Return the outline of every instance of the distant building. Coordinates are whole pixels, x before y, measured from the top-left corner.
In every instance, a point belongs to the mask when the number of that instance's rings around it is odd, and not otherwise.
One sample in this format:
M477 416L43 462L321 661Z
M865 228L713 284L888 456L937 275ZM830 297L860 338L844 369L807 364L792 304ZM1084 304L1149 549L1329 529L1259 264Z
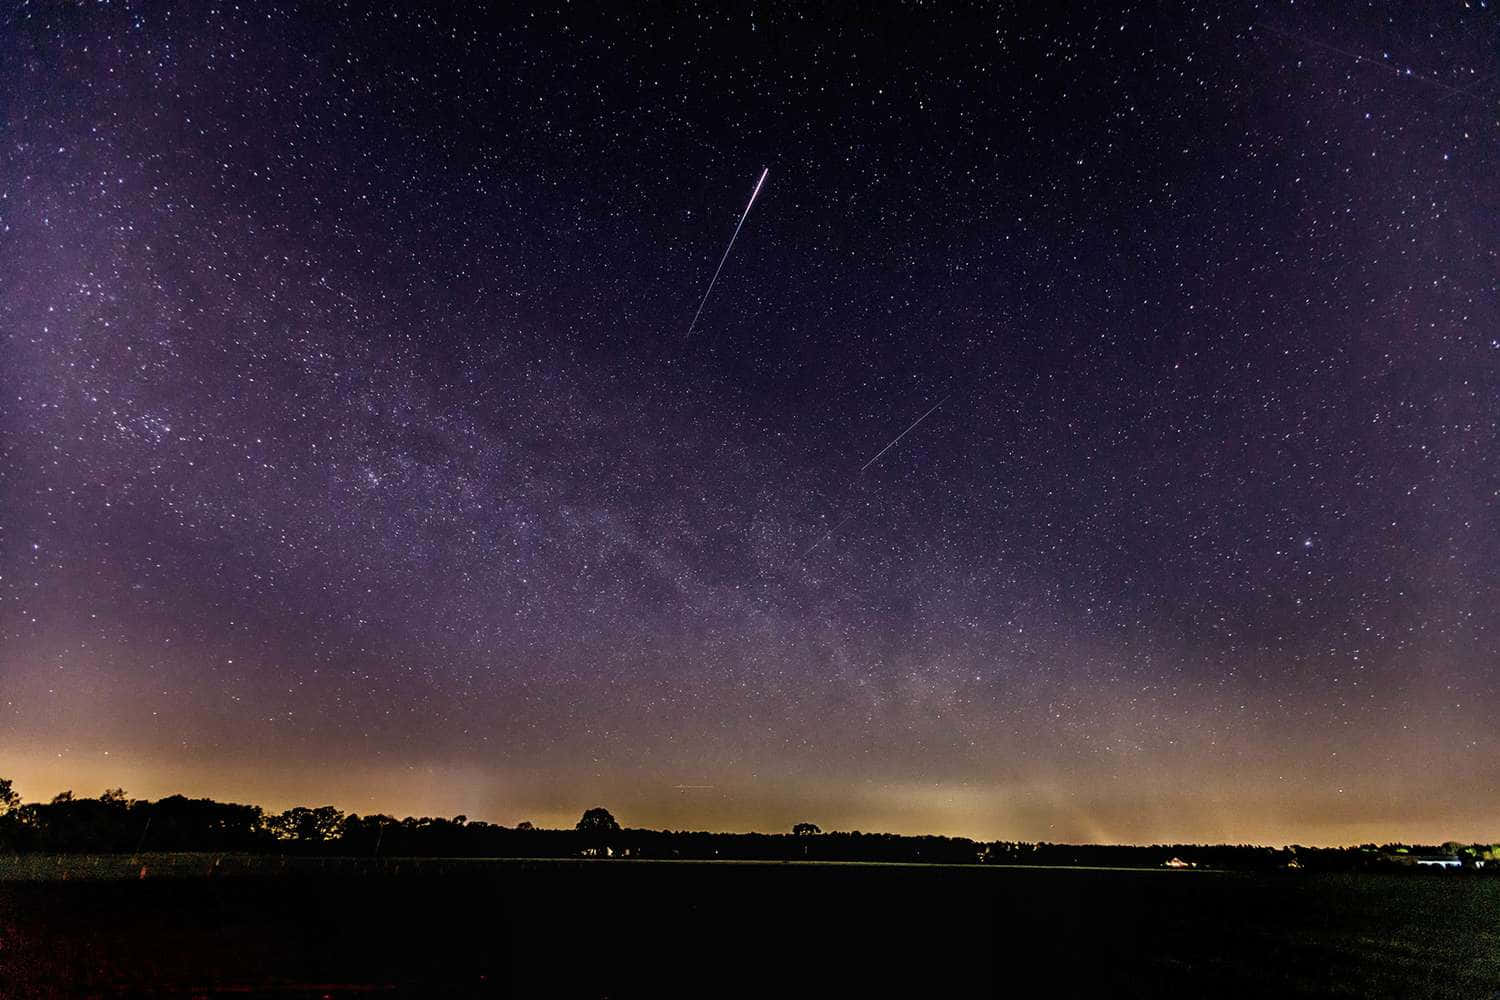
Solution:
M1196 863L1185 860L1175 856L1162 863L1164 867L1180 869L1192 868L1196 867Z
M1425 855L1413 857L1414 863L1420 867L1431 867L1459 869L1463 863L1457 855Z

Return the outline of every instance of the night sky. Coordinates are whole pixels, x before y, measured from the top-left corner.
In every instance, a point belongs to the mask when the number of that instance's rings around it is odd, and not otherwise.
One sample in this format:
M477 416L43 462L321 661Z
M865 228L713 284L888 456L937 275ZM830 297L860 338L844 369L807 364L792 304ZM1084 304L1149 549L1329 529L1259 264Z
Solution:
M415 13L409 4L7 4L0 36L0 766L25 798L127 792L570 826L585 807L606 805L625 825L718 830L865 829L1059 841L1332 843L1493 838L1500 824L1500 52L1497 10L1482 4L1083 6L1055 14L755 10L607 15L580 10ZM689 326L762 170L770 171L691 333Z

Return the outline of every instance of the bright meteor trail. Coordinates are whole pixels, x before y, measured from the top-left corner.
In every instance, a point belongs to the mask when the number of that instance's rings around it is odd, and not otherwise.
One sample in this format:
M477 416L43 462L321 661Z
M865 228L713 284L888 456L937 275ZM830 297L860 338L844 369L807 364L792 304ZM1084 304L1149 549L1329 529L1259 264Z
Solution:
M765 168L759 178L752 193L745 209L703 297L686 334L684 339L690 338L710 294L722 270L742 226L768 174L768 168Z

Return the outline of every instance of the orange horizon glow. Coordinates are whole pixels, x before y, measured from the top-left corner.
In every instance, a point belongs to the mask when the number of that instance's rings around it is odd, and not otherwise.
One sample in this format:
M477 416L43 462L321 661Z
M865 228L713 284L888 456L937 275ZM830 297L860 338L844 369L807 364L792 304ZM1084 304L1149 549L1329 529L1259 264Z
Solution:
M340 769L337 787L327 784L328 771L258 773L252 765L219 768L188 765L153 772L121 763L80 767L63 762L14 759L7 766L22 800L46 802L64 789L89 798L109 788L123 787L131 798L154 800L174 794L256 805L272 814L294 806L332 805L347 814L452 817L510 826L526 820L541 828L571 828L585 808L603 804L627 827L732 833L789 831L794 822L813 821L826 830L966 837L973 840L1103 844L1242 844L1347 847L1370 843L1492 843L1500 822L1478 810L1394 821L1360 817L1350 812L1283 824L1288 803L1262 803L1264 819L1233 814L1220 802L1210 807L1180 799L1137 810L1101 799L1072 798L1058 788L1038 785L992 789L897 784L867 788L841 797L836 789L792 788L769 790L760 782L705 789L653 789L639 785L609 789L595 782L582 785L570 804L528 782L487 775L475 769L400 769L393 771ZM1037 803L1036 808L1005 807L1005 800Z

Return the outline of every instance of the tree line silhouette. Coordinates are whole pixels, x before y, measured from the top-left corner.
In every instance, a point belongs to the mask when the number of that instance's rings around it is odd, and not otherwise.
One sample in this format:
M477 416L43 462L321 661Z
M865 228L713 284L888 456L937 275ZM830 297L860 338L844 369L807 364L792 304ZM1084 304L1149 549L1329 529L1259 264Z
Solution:
M120 788L86 799L65 791L46 803L21 803L9 780L0 779L0 853L69 853L216 852L358 857L469 857L841 861L1048 866L1151 867L1161 866L1245 869L1380 870L1410 867L1422 856L1455 857L1465 869L1500 875L1500 844L1380 845L1340 848L1173 844L1163 845L1080 845L820 830L814 823L799 823L787 834L698 832L623 828L606 808L588 808L573 829L542 829L526 821L512 828L458 816L447 818L346 814L333 806L295 807L273 815L256 806L173 795L156 801L130 799Z

